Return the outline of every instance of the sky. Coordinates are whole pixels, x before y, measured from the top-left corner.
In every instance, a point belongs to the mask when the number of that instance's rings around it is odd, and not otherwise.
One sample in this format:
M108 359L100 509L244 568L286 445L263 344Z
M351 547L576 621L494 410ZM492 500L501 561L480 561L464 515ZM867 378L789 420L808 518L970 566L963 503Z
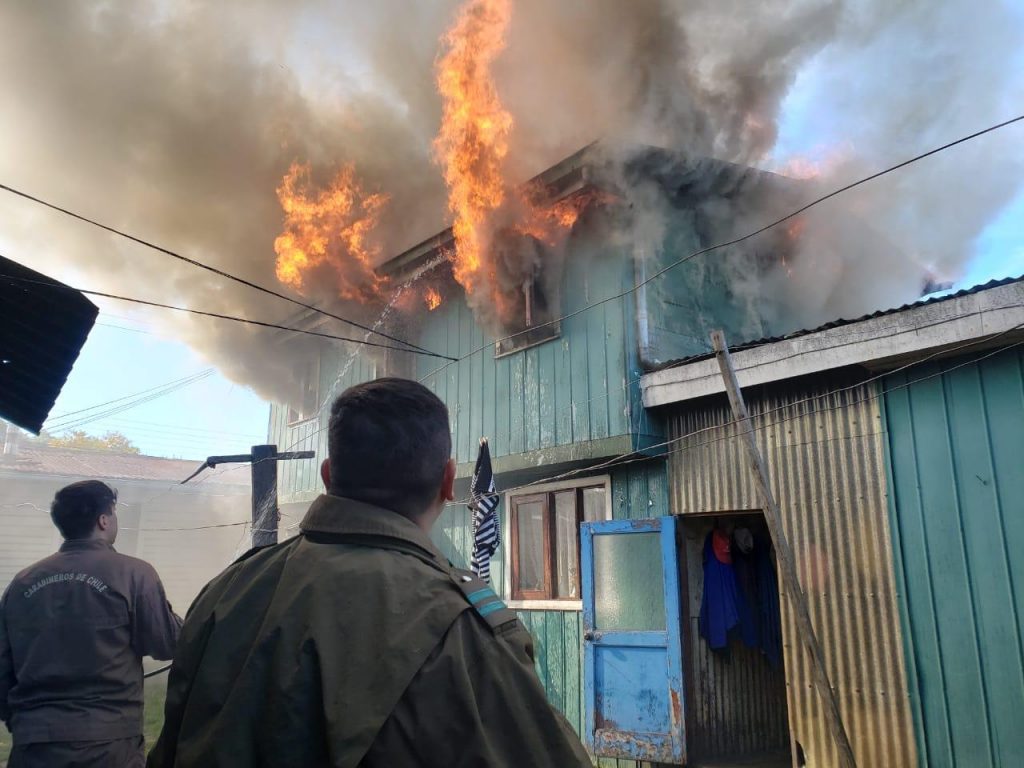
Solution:
M266 442L269 405L245 387L234 384L218 373L157 399L79 427L90 434L118 431L128 436L144 455L203 460L208 456L248 452L251 446ZM143 391L208 369L209 365L186 345L162 334L158 327L132 314L127 308L112 308L102 311L51 413L50 422L59 423L60 415Z
M266 439L269 405L249 389L217 373L163 397L81 427L93 435L116 430L128 436L145 454L202 460L208 455L241 452ZM153 322L153 314L143 315L113 301L101 300L101 314L52 412L54 417L145 390L210 368L210 363ZM835 99L826 56L815 57L803 68L783 103L779 138L772 156L779 160L794 156L815 156L844 136L841 109L834 109ZM991 279L1024 274L1024 192L1023 188L975 240L967 267L956 287L977 285ZM1024 124L1007 128L1024 142ZM142 234L150 230L142 220L133 229ZM928 150L933 143L930 137L925 142L914 151ZM10 198L0 196L0 206L16 205ZM330 66L330 62L314 59L317 66ZM0 246L5 246L4 233L0 232ZM1024 65L1018 76L1024 83ZM223 322L211 319L202 321L214 324ZM104 287L93 280L93 287Z

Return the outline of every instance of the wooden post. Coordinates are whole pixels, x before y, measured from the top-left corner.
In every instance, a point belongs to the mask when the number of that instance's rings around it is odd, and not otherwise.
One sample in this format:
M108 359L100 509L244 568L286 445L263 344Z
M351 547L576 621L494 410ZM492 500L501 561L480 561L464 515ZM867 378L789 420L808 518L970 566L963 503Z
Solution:
M825 719L838 753L840 767L855 768L855 760L828 675L822 650L811 622L807 600L800 583L795 559L782 525L780 510L769 485L767 467L756 443L753 426L741 393L723 332L718 330L711 332L711 338L736 422L741 435L776 552L784 589L794 607L800 640L811 657L811 669Z
M210 456L200 467L180 484L186 484L207 469L228 463L251 463L252 521L252 539L253 547L269 546L277 543L278 537L279 514L277 490L277 462L285 460L310 459L315 458L315 452L311 450L278 453L276 445L261 445L252 447L250 454L238 455Z
M279 519L277 488L277 461L278 457L276 445L260 445L252 447L251 454L252 532L252 547L268 546L277 543Z

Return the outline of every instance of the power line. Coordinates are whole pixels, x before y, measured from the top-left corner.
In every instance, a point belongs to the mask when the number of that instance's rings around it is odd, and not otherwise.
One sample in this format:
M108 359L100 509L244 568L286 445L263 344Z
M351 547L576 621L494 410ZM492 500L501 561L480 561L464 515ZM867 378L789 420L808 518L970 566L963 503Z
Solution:
M416 345L336 314L327 311L274 290L206 264L87 217L4 184L0 183L0 189L64 214L196 267L213 273L266 294L383 337L423 353L429 351Z
M428 356L453 361L457 358L423 350L409 349L306 329L291 327L273 323L183 307L91 290L72 287L61 284L1 274L0 279L7 279L59 288L84 294L197 315L307 335L408 353Z
M559 323L602 305L622 298L633 293L678 266L699 256L744 242L778 226L798 216L817 205L867 183L958 145L1024 120L1024 115L1020 115L942 145L839 188L812 201L784 216L742 236L697 250L669 264L635 285L619 293L597 301L554 319L534 325L527 329L491 341L459 357L455 362L460 362L501 342ZM421 382L447 369L453 363L449 362L420 378Z
M931 361L937 357L951 355L970 347L989 342L1015 331L1024 328L1024 322L1003 331L948 349L939 350L923 358L848 386L840 387L790 402L751 416L758 419L808 403L851 391ZM508 493L525 489L536 485L550 483L583 474L636 462L662 458L685 450L689 450L736 437L733 435L727 435L702 442L673 449L657 455L638 455L639 451L620 454L601 463L540 479L501 492ZM876 392L858 400L812 410L810 414L843 409L865 402L880 398L887 394L937 377L988 358L1024 344L1023 340L1001 346L985 355L965 361L949 368ZM733 418L723 423L702 428L648 447L644 451L650 451L664 448L700 434L727 428L737 423ZM797 413L753 428L758 431L770 428L809 415L808 413ZM448 506L469 503L468 499L463 501L449 502Z
M97 326L129 332L139 333L148 335L152 335L151 331L136 328L132 328L108 323L96 322L95 325Z
M557 419L562 414L602 399L611 397L613 392L621 391L624 398L629 398L629 387L639 382L648 374L645 373L624 381L621 386L609 387L604 391L583 400L573 400L554 409L553 416ZM916 333L928 328L983 314L985 310L976 310L905 328L895 332L893 336ZM778 358L750 363L737 368L737 374L764 366L775 365L786 360L804 356L814 351L802 350ZM831 345L837 348L862 343L870 337L858 336L851 332L837 334L841 340ZM307 443L327 429L327 424L321 424L317 429L289 445L283 450L291 450L303 443ZM665 367L665 370L696 362L699 360L689 360ZM457 410L453 429L457 429L460 416ZM734 353L749 348L741 345L732 349ZM1018 308L1024 305L1018 304L1007 305L1004 309Z
M208 376L214 373L214 368L207 368L202 371L134 393L88 407L68 412L53 416L51 418L58 421L70 416L87 412L109 405L138 397L164 388L173 385L199 378Z
M145 396L116 405L104 411L85 415L50 426L50 431L65 431L78 428L134 408L138 406L166 396L186 387L212 376L212 372L206 375L197 377L162 389Z
M159 422L128 418L112 418L111 422L134 427L135 425L156 430L185 432L191 435L202 436L252 438L259 439L266 436L259 432L247 433L197 427L179 423Z

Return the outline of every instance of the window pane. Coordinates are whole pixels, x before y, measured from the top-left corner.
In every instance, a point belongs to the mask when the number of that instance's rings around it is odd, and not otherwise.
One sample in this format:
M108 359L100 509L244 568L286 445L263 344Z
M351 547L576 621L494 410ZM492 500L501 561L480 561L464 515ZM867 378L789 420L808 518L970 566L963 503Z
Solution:
M595 617L596 628L608 630L664 630L666 625L663 584L663 571L659 532L594 535L593 550Z
M570 491L555 493L556 559L556 593L554 597L579 599L579 586L578 547L579 534L577 522L577 495L575 489Z
M597 521L606 519L606 497L604 485L599 487L585 488L582 493L583 497L583 519L586 521Z
M523 591L546 591L544 560L544 510L542 501L517 504L517 514L518 554L518 588Z

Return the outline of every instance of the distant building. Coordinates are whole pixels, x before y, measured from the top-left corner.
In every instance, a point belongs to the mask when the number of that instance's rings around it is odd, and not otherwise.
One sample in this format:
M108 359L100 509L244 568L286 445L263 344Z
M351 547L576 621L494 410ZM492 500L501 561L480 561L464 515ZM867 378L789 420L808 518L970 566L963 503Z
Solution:
M117 512L120 530L115 548L120 552L145 559L154 565L161 577L175 610L183 614L202 586L249 546L250 532L245 522L251 516L250 479L247 465L222 473L210 472L185 486L178 484L196 469L197 462L95 451L9 445L0 458L0 520L4 526L0 542L0 582L5 586L20 569L56 551L62 538L49 517L49 506L57 489L82 479L101 479L119 491Z

